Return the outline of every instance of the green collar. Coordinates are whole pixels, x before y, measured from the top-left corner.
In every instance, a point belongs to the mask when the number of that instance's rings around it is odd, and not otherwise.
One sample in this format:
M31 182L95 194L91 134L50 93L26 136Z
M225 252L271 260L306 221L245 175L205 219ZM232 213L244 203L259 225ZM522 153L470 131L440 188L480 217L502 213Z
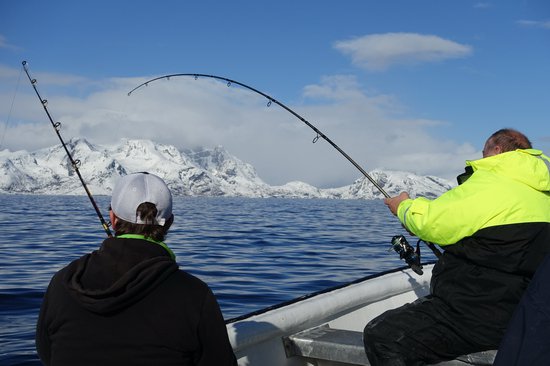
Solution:
M176 257L172 250L163 242L152 239L140 234L125 234L117 236L117 238L130 239L140 239L148 241L159 245L165 249L169 254L172 259L175 261Z

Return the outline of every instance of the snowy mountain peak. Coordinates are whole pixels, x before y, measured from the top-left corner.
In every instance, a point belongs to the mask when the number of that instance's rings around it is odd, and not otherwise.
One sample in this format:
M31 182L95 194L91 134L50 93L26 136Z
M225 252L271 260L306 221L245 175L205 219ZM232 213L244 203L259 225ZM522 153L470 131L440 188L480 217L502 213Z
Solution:
M372 199L383 196L370 181L363 177L344 187L328 189L320 189L302 182L290 182L281 186L270 186L259 177L254 167L233 156L220 145L211 149L179 150L172 145L158 144L149 140L123 139L117 144L110 146L95 145L83 138L70 139L66 145L73 159L79 162L79 170L86 184L94 194L110 194L114 185L120 176L139 171L147 171L160 176L165 180L175 195L204 196L231 196L266 197ZM29 153L24 151L14 152L2 151L0 155L0 193L75 194L85 194L80 182L75 176L75 172L62 145L57 145ZM406 190L413 196L436 197L452 187L451 183L440 178L419 176L412 173L375 170L369 174L392 196Z

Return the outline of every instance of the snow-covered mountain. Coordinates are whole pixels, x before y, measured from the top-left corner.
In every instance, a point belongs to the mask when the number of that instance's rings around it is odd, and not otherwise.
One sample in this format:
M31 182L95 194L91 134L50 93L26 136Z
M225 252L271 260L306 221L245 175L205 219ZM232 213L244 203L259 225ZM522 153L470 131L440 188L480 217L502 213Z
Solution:
M223 147L219 146L212 149L188 150L181 151L171 145L157 144L148 140L138 140L124 139L114 146L101 146L93 144L84 139L73 139L66 144L72 157L77 163L82 177L92 194L96 195L109 195L119 177L133 172L146 171L158 175L164 179L175 195L200 196L229 196L264 197L369 199L382 198L382 194L364 177L357 180L350 185L338 188L320 189L302 182L290 182L281 186L271 186L264 182L258 175L254 167L229 154ZM22 193L84 195L85 191L62 145L58 145L31 152L20 151L16 152L0 151L0 193ZM389 195L395 195L402 191L407 191L413 196L436 197L451 188L453 184L443 179L431 176L419 176L412 173L376 170L369 173Z

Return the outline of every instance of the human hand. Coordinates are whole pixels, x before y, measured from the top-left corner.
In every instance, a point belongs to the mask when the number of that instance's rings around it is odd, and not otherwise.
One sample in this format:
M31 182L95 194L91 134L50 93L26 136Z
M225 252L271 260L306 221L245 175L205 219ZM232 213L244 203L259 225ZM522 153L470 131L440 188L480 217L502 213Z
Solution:
M397 210L400 203L405 200L410 198L409 194L406 192L402 192L397 196L393 197L384 199L384 202L388 207L392 213L392 214L396 216L397 214Z

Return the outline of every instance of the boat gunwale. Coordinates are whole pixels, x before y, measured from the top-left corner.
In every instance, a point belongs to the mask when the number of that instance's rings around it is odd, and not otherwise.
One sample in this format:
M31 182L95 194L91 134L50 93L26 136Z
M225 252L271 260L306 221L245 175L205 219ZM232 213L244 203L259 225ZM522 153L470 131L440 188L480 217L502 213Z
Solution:
M304 295L285 301L248 313L226 320L224 324L228 325L234 323L256 316L278 309L321 295L351 286L360 283L390 274L410 269L410 266L403 266L368 275L358 279L356 279L346 283L330 287ZM437 260L424 262L423 261L422 266L435 264Z

